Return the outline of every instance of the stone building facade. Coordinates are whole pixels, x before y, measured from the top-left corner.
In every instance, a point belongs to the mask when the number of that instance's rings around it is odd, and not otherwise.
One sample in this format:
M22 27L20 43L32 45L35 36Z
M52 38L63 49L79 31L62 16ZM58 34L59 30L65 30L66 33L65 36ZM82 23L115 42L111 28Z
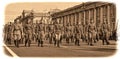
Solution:
M97 29L98 25L100 27L102 27L103 22L105 21L107 23L109 30L110 28L111 33L114 32L116 32L116 8L115 4L106 2L85 2L87 3L82 3L82 4L71 7L56 13L52 14L52 19L54 23L58 22L59 24L63 24L65 26L68 24L72 25L76 25L80 23L81 23L83 27L83 31L85 32L86 31L85 27L91 22L89 21L93 21L95 24Z

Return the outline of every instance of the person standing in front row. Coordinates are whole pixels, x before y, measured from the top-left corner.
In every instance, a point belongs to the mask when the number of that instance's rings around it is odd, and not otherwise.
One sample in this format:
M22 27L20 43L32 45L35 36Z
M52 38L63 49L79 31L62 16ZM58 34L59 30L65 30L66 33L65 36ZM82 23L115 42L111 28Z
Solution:
M109 29L105 20L103 22L102 32L103 34L102 43L104 46L106 42L106 45L109 45L110 44L109 39Z
M39 37L38 42L38 48L39 46L43 47L43 40L45 40L45 35L44 31L41 31L38 36Z
M11 45L12 35L12 23L10 21L7 27L7 43Z
M25 31L25 46L27 46L27 44L29 48L31 43L32 37L32 31L33 27L32 29L31 19L28 19L27 21L27 25L26 23L24 29L25 29L24 33Z
M41 47L43 47L43 41L45 38L45 28L43 23L42 22L41 20L40 23L38 25L38 40L37 38L38 44L38 48L41 43Z
M14 43L16 47L19 47L19 43L22 35L23 30L22 29L22 25L20 24L20 20L18 19L16 19L13 27L13 33L14 39Z
M88 43L91 47L92 45L93 47L93 42L95 35L94 37L95 33L95 26L93 20L91 20L88 28L89 28L88 31L88 36L89 34L88 38L89 36Z
M59 30L58 30L55 35L56 39L55 40L56 44L54 44L58 46L56 47L60 47L60 42L61 34Z

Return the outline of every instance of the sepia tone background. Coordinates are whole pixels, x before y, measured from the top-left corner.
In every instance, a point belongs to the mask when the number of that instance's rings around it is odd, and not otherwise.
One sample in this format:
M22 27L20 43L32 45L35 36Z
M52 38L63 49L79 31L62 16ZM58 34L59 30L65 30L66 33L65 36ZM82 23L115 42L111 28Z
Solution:
M47 12L51 10L52 9L56 9L54 8L58 9L63 10L70 7L83 3L81 2L50 2L52 3L48 2L44 2L36 3L38 2L34 3L36 2L32 3L12 3L6 6L5 15L5 23L7 23L11 21L13 22L13 20L17 17L15 16L19 16L22 12L24 10L33 10L39 12Z

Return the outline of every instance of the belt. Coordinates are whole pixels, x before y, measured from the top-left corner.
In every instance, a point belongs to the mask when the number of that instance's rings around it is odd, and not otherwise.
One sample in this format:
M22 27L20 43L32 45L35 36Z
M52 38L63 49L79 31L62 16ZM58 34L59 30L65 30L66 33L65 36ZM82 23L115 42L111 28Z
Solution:
M21 29L16 29L13 31L17 31Z
M32 29L28 29L26 30L30 30Z

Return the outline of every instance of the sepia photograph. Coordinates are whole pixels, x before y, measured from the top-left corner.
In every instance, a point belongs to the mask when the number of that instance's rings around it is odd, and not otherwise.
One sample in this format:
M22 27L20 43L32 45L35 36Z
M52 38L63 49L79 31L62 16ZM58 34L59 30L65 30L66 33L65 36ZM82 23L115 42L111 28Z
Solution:
M7 55L5 56L16 57L109 57L115 55L117 51L117 40L118 42L117 35L117 27L118 23L116 19L116 4L111 2L94 1L92 2L87 1L89 2L21 2L11 3L7 5L4 12L5 12L4 26L3 33L3 39L4 47L3 45L4 53Z

